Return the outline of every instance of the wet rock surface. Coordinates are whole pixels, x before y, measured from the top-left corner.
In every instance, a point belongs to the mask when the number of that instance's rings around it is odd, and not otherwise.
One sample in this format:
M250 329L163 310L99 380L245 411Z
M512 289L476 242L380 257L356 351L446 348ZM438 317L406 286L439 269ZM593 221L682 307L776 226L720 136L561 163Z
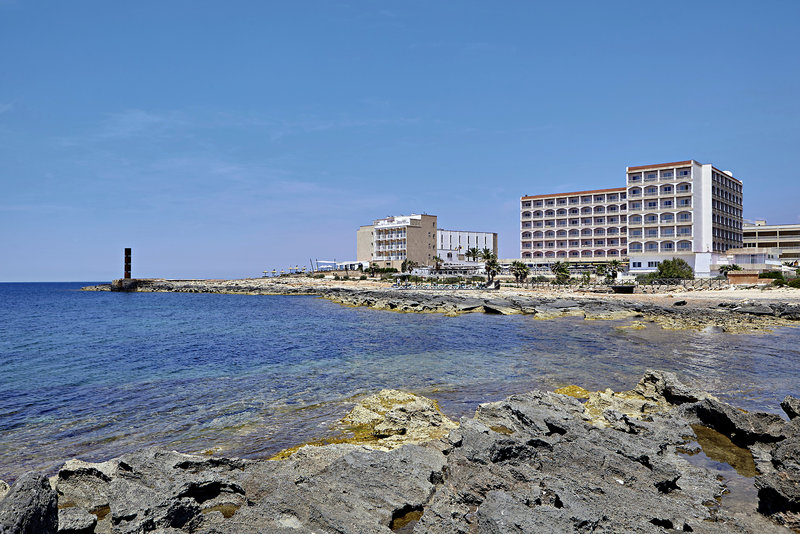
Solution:
M563 388L564 393L536 391L481 405L473 418L463 418L459 426L445 419L431 400L389 389L363 399L344 419L347 424L368 429L368 446L353 442L301 447L282 460L248 460L190 455L150 448L101 463L69 460L50 482L32 475L19 480L0 504L0 532L28 532L9 523L8 510L14 510L13 521L51 522L35 532L56 532L56 493L58 502L58 532L270 533L321 532L352 533L410 532L423 533L604 532L787 532L800 526L800 419L786 420L773 414L743 412L679 381L672 373L648 371L630 392L588 392L577 387ZM759 497L751 512L732 511L719 504L727 489L719 473L689 461L684 449L697 442L715 460L729 463L744 476L753 478ZM409 444L394 443L403 435L414 436ZM391 445L375 443L389 438Z

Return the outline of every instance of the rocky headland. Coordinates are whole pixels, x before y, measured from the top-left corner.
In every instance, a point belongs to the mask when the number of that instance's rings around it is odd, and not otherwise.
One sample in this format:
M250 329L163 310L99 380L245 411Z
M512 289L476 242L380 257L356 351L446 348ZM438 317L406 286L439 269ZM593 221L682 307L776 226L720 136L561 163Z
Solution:
M409 533L652 532L766 533L800 531L800 400L789 396L781 404L789 420L769 413L746 413L682 382L668 372L648 371L631 392L588 392L574 385L559 392L535 391L480 406L473 417L454 423L441 414L433 401L402 392L387 390L362 400L342 421L342 439L292 448L270 461L188 455L159 449L144 449L99 464L70 459L52 479L32 473L19 478L0 502L0 532L17 533L300 533ZM715 461L729 463L755 487L750 509L726 507L726 479L692 459L702 452Z
M792 290L791 298L750 299L745 291L742 297L722 296L716 291L697 291L703 299L689 299L688 294L666 295L660 298L638 295L611 295L586 293L578 291L543 292L512 288L499 291L396 289L375 284L345 283L331 285L312 279L297 277L267 279L225 280L179 280L147 279L115 281L116 290L147 292L208 293L259 295L314 295L348 306L360 306L406 313L440 313L450 315L477 313L510 315L517 314L529 315L536 319L550 319L562 317L579 317L589 320L607 320L634 319L629 327L642 328L649 322L668 329L686 329L736 333L769 331L772 327L800 325L800 291ZM112 291L113 284L83 288L90 291Z

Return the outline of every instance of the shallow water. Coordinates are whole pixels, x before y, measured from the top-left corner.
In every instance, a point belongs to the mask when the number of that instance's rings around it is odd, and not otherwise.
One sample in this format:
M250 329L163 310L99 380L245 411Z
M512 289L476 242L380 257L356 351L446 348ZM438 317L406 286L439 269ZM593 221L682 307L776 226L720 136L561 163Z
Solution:
M76 290L85 284L0 284L0 474L9 481L30 468L52 472L69 457L99 461L151 444L188 452L212 450L220 454L254 457L268 456L285 447L328 434L332 423L347 412L353 396L386 388L402 388L437 399L450 417L470 416L478 403L537 388L552 389L573 383L591 389L630 389L647 367L677 371L680 376L745 409L780 412L779 401L787 394L800 394L800 329L781 329L772 334L757 335L616 329L622 322L588 321L572 318L541 322L525 316L409 314L345 307L314 297L84 292Z

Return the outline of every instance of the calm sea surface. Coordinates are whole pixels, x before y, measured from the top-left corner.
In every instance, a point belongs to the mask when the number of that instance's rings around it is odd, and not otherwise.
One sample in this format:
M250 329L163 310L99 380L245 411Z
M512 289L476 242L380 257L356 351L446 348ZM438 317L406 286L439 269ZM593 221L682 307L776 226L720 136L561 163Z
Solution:
M96 462L148 445L159 445L190 453L213 449L219 454L261 458L286 447L330 433L330 425L348 411L353 396L386 388L401 388L435 398L450 417L470 416L477 404L536 388L553 389L573 382L589 389L631 389L646 368L668 369L745 409L781 412L778 404L785 394L800 394L800 329L781 329L770 335L739 335L647 330L618 330L619 322L571 320L537 321L530 317L471 314L453 318L430 314L406 314L345 307L314 297L79 292L85 283L0 284L0 478L10 481L29 468L52 471L72 456Z

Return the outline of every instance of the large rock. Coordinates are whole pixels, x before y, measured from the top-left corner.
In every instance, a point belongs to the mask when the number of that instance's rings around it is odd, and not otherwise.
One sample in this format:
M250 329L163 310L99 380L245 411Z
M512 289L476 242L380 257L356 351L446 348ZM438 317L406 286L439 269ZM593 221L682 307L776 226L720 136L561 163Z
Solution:
M781 403L782 408L789 418L790 420L796 418L800 413L800 398L795 397L787 395Z
M64 532L89 532L90 524L94 532L136 533L153 531L170 534L337 532L341 534L407 532L425 533L622 532L665 532L756 533L785 532L784 528L755 513L737 515L715 505L727 489L716 472L691 464L681 452L694 433L701 443L700 423L749 448L739 450L751 472L758 468L759 511L787 527L800 528L800 418L787 423L775 415L742 412L681 382L672 374L649 370L632 391L593 393L585 404L569 395L537 391L480 406L473 418L464 418L459 427L442 415L434 401L390 389L362 399L343 421L355 434L353 442L301 447L277 461L210 458L148 448L98 465L70 460L52 482L58 492Z
M58 525L58 511L57 496L44 476L34 473L26 473L16 481L5 496L0 502L0 534L56 534Z
M458 425L443 414L436 403L430 399L401 391L387 389L361 400L341 422L356 431L356 437L366 438L355 442L364 444L373 448L388 450L404 444L425 442L441 438Z

